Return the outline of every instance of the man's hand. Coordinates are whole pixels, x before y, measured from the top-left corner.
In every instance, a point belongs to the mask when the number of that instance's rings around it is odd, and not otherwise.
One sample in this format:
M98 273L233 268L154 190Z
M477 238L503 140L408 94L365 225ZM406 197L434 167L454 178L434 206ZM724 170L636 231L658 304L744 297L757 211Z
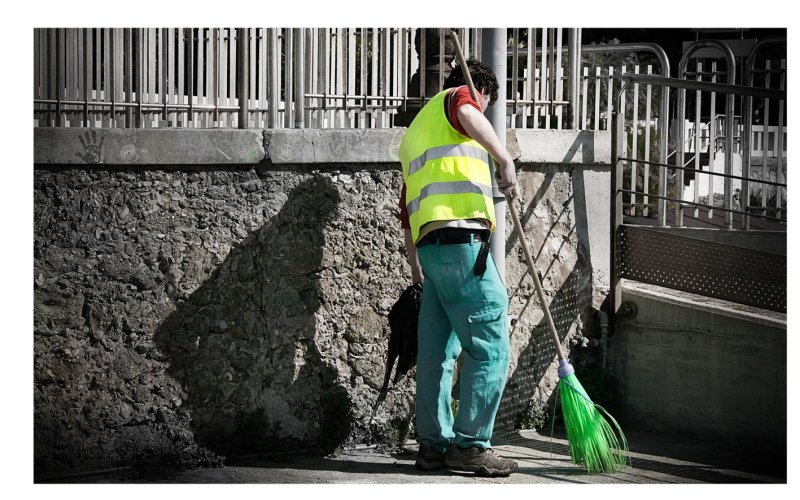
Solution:
M519 195L518 190L515 166L512 161L502 166L498 165L495 173L497 180L498 189L511 200L515 199Z

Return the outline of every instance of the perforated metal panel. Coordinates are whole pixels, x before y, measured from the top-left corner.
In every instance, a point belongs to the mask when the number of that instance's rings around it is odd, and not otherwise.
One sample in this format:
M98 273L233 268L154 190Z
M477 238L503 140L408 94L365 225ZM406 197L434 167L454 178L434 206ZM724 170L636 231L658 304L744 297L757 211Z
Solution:
M730 246L688 237L623 225L618 231L615 253L615 261L620 277L776 311L786 312L786 256Z

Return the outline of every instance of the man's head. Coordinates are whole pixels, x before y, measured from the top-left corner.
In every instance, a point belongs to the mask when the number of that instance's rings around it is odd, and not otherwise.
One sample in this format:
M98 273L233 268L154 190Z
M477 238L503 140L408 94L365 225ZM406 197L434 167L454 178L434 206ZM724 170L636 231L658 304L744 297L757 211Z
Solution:
M467 62L471 77L477 91L489 96L489 104L493 104L498 98L498 90L499 86L495 75L491 69L487 66L471 57ZM456 65L444 83L444 88L450 88L459 86L467 83L460 65Z

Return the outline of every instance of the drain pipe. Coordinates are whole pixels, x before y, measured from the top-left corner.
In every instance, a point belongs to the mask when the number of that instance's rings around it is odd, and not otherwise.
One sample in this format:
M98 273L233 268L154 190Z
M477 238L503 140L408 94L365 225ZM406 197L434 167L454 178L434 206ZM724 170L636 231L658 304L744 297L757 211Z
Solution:
M601 333L600 344L602 359L602 368L605 372L607 368L608 348L609 324L609 318L607 313L601 310L598 310L597 314L600 324L600 331Z
M499 85L497 102L486 109L485 115L492 125L502 144L506 146L506 120L507 92L506 88L507 72L507 28L498 28L488 29L481 29L482 42L481 61L492 69L497 78ZM490 252L504 284L506 283L505 267L506 209L505 197L498 189L496 183L494 165L492 165L491 172L496 221L496 229L492 234L490 241Z

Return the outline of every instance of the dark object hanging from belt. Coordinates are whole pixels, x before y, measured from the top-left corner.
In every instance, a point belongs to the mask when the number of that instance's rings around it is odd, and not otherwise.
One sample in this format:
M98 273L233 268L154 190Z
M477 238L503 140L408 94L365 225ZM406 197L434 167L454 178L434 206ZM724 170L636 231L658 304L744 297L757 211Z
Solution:
M388 386L394 364L397 359L397 367L393 381L395 385L416 364L418 332L418 320L422 295L422 285L418 283L406 288L391 309L388 316L389 324L391 332L389 337L387 363L383 385L373 408L373 416L378 406L385 398L388 392Z

